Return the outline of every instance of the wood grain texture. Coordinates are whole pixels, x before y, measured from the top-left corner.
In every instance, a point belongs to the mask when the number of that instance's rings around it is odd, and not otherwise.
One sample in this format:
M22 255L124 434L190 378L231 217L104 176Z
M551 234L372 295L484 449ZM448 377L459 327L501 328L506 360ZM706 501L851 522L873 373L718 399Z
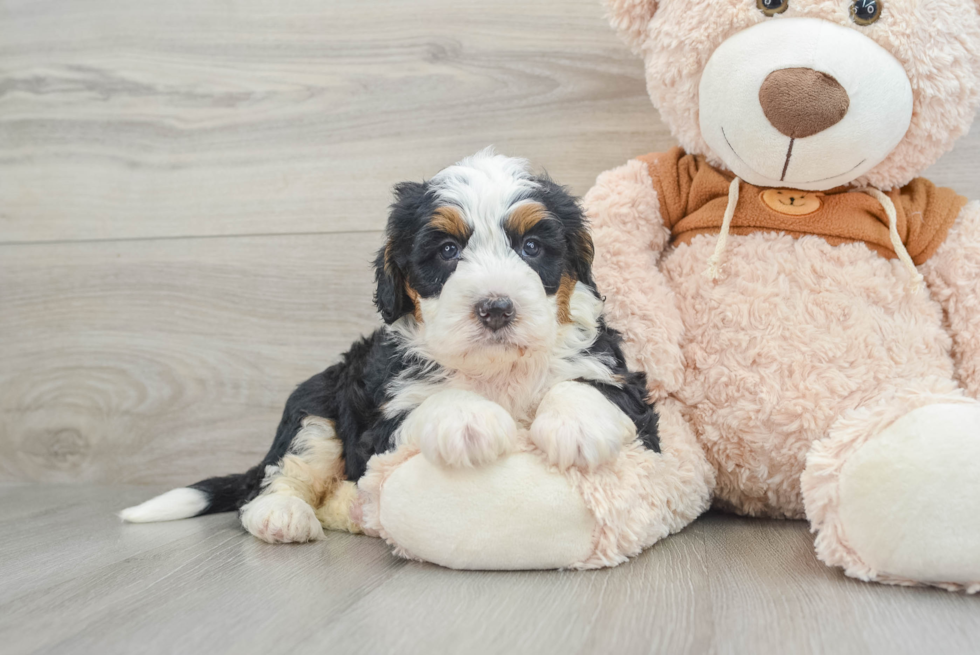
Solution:
M93 242L0 246L0 436L0 474L9 479L31 479L52 482L94 481L190 483L208 475L243 470L261 460L271 441L287 396L297 384L334 361L358 337L379 325L372 303L373 277L369 262L380 240L380 233L351 234Z
M590 186L597 173L637 155L674 144L645 95L642 62L627 51L604 22L599 0L478 1L320 0L236 0L176 0L164 3L134 3L129 0L8 0L0 6L0 242L311 232L382 228L390 188L397 180L422 178L490 143L507 153L527 157L581 194ZM979 135L965 140L929 174L971 197L980 197Z
M204 653L245 655L275 652L368 654L491 653L620 653L625 655L665 653L841 654L974 653L980 634L979 599L937 590L882 587L847 579L815 562L811 538L804 523L751 520L712 514L628 563L614 569L590 572L460 572L394 558L380 540L337 533L310 545L270 546L242 532L231 513L163 524L123 525L112 513L161 488L73 486L0 485L0 639L4 653Z
M368 259L379 240L392 183L429 176L445 164L490 142L532 159L579 192L586 190L597 173L638 153L670 146L671 139L645 96L641 62L620 45L603 20L598 0L481 3L428 0L414 3L295 0L283 2L196 0L134 4L125 0L7 0L0 10L0 479L174 483L244 468L262 454L289 389L336 357L357 335L374 327ZM971 137L935 168L934 177L980 198L976 140Z
M240 0L233 3L195 0L134 4L128 0L62 1L5 1L0 20L0 234L7 241L312 232L381 228L393 183L426 176L491 143L506 153L527 157L579 193L588 189L598 172L669 141L644 93L641 63L622 46L604 22L599 0L524 2L357 0Z
M933 589L897 587L871 584L847 578L840 570L828 568L815 557L812 537L805 522L757 520L717 514L708 516L704 526L707 574L711 589L713 623L716 635L738 635L733 641L716 640L716 653L745 653L749 643L753 652L861 654L866 653L975 652L980 628L980 599Z
M0 3L0 479L181 483L251 465L265 451L288 391L342 353L352 339L374 327L368 260L378 245L393 183L421 178L489 143L533 160L582 193L599 171L668 138L643 95L642 66L616 41L595 0L565 3L383 2L289 0L284 2L192 0L134 5L123 0L29 1Z

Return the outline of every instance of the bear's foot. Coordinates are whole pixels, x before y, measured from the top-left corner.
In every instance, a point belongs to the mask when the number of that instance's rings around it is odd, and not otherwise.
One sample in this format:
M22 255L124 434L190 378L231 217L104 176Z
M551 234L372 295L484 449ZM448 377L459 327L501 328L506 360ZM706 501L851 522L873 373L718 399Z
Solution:
M842 566L851 577L897 584L925 584L974 593L980 590L980 403L957 398L955 402L926 404L903 414L899 407L867 412L865 426L869 431L861 435L859 422L852 421L812 450L803 479L807 513L817 532L817 555L828 564ZM889 423L885 413L900 417Z
M390 540L400 546L404 554L456 569L545 569L565 567L588 558L593 553L597 523L582 498L565 477L552 473L539 457L529 453L516 453L502 460L474 469L442 467L423 457L413 457L391 473L384 483L385 494L379 506L379 520Z
M377 534L393 545L395 554L460 569L592 569L618 565L658 540L683 528L708 507L714 474L675 400L668 399L658 404L661 453L650 449L637 439L623 446L615 459L593 469L573 467L562 470L550 464L546 454L534 446L526 429L519 432L516 451L477 468L443 466L421 455L419 446L409 443L370 459L367 472L358 482L358 501L351 506L352 519L368 534Z

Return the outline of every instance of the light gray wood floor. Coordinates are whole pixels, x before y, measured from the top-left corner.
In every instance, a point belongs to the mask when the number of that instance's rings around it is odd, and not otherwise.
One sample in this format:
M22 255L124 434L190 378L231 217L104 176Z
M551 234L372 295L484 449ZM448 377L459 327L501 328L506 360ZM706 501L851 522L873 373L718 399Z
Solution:
M264 455L286 397L294 386L331 362L358 336L376 327L369 262L378 246L393 183L421 178L488 144L530 160L582 194L601 171L674 143L646 96L642 63L621 44L604 21L599 0L280 0L167 0L0 0L0 479L57 482L184 484L204 476L242 471ZM979 132L961 141L928 175L970 197L980 198Z
M366 652L828 652L978 652L980 600L932 590L890 588L853 582L817 563L804 525L708 516L624 567L593 573L458 573L393 559L380 541L338 534L312 546L272 548L243 535L229 515L161 525L123 526L112 513L166 487L249 467L265 452L288 392L378 323L371 306L370 256L378 246L393 183L424 177L488 144L527 158L578 193L585 193L597 174L634 156L674 144L645 95L642 65L606 27L598 0L234 0L0 0L0 482L0 610L0 652ZM980 197L980 134L973 134L927 174L973 198Z
M259 460L270 440L285 398L296 384L326 366L358 336L376 327L369 262L379 246L393 184L423 178L487 145L526 158L583 194L601 171L671 142L645 95L641 64L606 26L598 0L412 0L168 0L0 0L0 478L48 482L171 483L240 470Z
M158 489L126 487L0 485L0 652L10 655L29 653L195 653L248 655L252 653L586 653L827 653L831 654L976 653L980 637L979 599L936 590L887 587L854 581L818 563L812 553L812 540L803 523L754 520L711 514L620 568L590 572L459 572L393 558L379 539L336 533L310 545L271 546L242 532L233 513L163 524L123 525L112 513Z

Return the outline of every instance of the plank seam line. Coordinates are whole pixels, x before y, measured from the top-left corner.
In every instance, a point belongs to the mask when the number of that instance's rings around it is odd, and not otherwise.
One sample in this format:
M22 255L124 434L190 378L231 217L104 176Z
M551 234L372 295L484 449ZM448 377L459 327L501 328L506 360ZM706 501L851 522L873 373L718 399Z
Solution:
M46 240L22 241L0 241L0 247L21 246L54 245L87 244L94 243L117 243L163 241L221 239L256 238L308 236L346 235L361 234L379 234L384 232L383 228L367 230L316 231L304 232L284 232L225 234L136 237L114 237L83 239Z

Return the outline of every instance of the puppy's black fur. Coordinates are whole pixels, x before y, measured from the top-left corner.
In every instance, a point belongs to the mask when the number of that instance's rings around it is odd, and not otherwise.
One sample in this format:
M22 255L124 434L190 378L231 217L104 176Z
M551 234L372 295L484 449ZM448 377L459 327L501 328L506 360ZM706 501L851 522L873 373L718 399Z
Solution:
M436 365L413 357L383 328L354 344L339 362L301 384L289 397L272 446L263 461L245 473L207 479L191 485L209 497L209 504L199 515L239 509L259 494L267 466L276 466L287 453L306 416L315 416L332 420L343 447L347 479L356 481L365 473L367 461L375 454L390 450L394 434L408 413L386 418L381 408L390 400L387 384L399 375L430 375ZM461 236L437 231L430 224L437 200L427 184L405 183L396 187L396 196L388 221L386 246L380 250L375 261L376 306L388 325L416 309L407 289L411 288L423 298L437 295L455 268L438 259L437 250L448 241L461 242ZM586 221L576 200L561 187L547 179L539 179L531 198L542 204L557 221L541 221L534 234L551 256L530 263L550 295L557 291L563 274L596 289L591 272L592 248ZM600 320L599 335L589 352L606 356L622 386L579 380L592 385L634 421L639 438L646 447L659 453L656 410L647 400L645 373L629 371L622 351L620 335ZM514 248L522 247L517 239Z
M622 337L617 331L605 325L605 321L600 318L600 336L588 351L606 353L615 364L613 371L623 382L620 387L594 381L582 380L580 381L592 385L631 419L636 427L637 436L646 447L656 452L660 452L658 429L658 415L653 406L647 399L647 375L643 372L630 371L627 367L622 349Z

